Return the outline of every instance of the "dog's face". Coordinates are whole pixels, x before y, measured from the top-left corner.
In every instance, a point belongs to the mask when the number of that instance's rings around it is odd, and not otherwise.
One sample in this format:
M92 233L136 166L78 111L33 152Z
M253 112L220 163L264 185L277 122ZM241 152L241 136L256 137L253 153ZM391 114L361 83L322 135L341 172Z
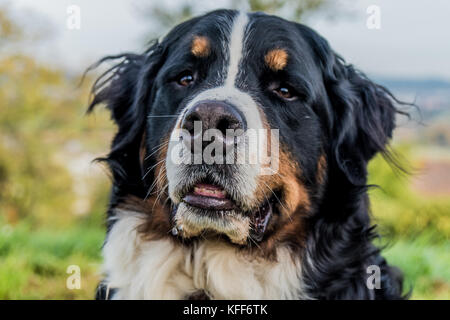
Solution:
M119 128L109 159L114 175L118 199L131 195L151 204L152 228L166 235L172 230L173 236L184 239L219 237L238 245L253 244L270 249L279 242L288 241L301 245L306 235L306 219L314 215L320 208L329 185L342 180L344 184L361 185L365 183L367 162L377 151L383 151L394 125L394 109L385 91L347 65L331 51L326 41L307 27L275 17L257 13L248 14L222 10L180 24L143 55L129 55L115 68L115 76L108 88L99 90L94 102L107 101Z
M275 231L276 225L285 225L296 218L291 216L296 209L306 211L310 204L305 184L306 180L314 181L320 166L319 161L322 149L320 120L306 100L311 96L309 85L318 87L320 83L307 84L304 78L319 82L320 72L318 67L312 68L314 62L300 31L294 24L265 16L249 16L245 14L226 14L206 17L193 24L168 53L167 60L159 72L155 82L156 98L148 120L149 136L159 138L147 147L152 149L165 142L164 137L169 141L165 159L165 170L170 200L177 208L173 220L182 237L192 237L210 231L226 234L234 243L246 243L251 236L255 241L263 239L266 231ZM216 129L221 143L223 157L209 157L208 148L207 135L210 131L213 135ZM159 115L175 115L164 129L152 130L154 122L161 121ZM200 142L200 158L196 161L197 150L190 152L196 141ZM274 161L262 163L264 153ZM193 132L196 120L202 132ZM281 136L270 130L276 128ZM220 161L228 156L230 161Z

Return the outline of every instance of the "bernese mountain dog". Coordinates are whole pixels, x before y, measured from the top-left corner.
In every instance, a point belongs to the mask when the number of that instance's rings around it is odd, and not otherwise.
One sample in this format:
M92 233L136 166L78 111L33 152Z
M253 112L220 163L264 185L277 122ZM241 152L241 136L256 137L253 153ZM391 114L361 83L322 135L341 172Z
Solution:
M387 89L373 82L334 52L325 39L307 26L262 13L247 13L231 10L217 10L179 24L141 54L130 53L102 58L101 62L118 61L95 82L89 111L99 104L106 104L118 129L106 161L112 173L113 184L107 216L107 234L103 249L103 279L97 288L97 299L402 299L402 273L388 264L372 241L377 235L371 223L367 179L367 164L378 152L389 156L388 145L394 128L398 101ZM370 285L373 267L379 270L376 286Z

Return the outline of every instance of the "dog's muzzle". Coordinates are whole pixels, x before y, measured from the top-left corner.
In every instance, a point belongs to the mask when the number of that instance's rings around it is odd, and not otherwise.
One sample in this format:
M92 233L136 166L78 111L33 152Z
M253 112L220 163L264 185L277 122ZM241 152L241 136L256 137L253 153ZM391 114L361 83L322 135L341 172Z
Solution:
M256 201L260 164L246 161L254 156L248 147L256 142L251 142L245 134L248 130L246 117L237 107L228 101L212 100L202 100L186 109L179 119L171 137L166 162L167 175L169 183L169 195L176 208L173 214L174 234L188 238L211 232L225 234L235 243L245 244L250 236L254 240L261 240L272 213L271 200ZM243 159L238 155L244 155Z

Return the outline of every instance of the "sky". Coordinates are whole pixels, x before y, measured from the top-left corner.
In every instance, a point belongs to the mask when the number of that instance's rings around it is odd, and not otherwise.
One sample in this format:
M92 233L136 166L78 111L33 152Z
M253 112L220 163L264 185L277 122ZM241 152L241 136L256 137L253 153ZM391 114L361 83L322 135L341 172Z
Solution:
M421 78L450 80L450 0L375 0L367 1L337 0L330 8L308 16L304 22L324 36L335 50L348 61L370 75L408 79ZM152 21L146 21L139 13L148 4L163 4L168 8L178 6L181 0L146 0L121 0L117 1L95 0L0 0L0 4L7 4L24 25L28 24L30 28L42 27L47 33L44 41L31 45L26 49L46 62L52 64L61 65L73 71L82 70L102 56L127 51L142 51L144 39ZM71 5L77 5L80 9L80 29L71 30L66 26L68 17L67 8ZM365 10L373 4L379 7L379 29L369 29L366 21L373 16ZM204 12L227 3L226 0L209 1L205 0L196 0L200 12Z

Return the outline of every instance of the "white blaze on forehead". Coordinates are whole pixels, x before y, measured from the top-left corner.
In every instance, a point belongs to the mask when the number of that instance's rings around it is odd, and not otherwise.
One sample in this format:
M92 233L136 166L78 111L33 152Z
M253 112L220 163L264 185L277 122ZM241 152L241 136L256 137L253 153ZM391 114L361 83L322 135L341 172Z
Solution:
M185 113L194 105L199 101L208 99L211 100L226 100L230 102L231 95L242 94L239 90L236 90L234 86L237 75L239 71L239 63L242 59L243 45L245 37L245 29L248 23L248 18L247 14L243 12L240 12L234 20L229 39L228 50L228 66L226 69L226 77L224 86L219 87L207 90L202 92L193 99L184 109L179 116L175 125L176 129L180 128L181 122ZM178 135L174 130L170 137L176 140ZM251 99L249 95L246 97ZM237 107L241 109L239 105Z
M206 90L200 93L191 100L183 111L182 115L197 103L203 100L210 100L225 101L232 104L242 112L246 120L248 129L264 129L258 107L254 99L249 94L238 89L235 84L239 71L243 68L242 63L245 39L245 31L249 21L247 13L241 12L234 19L233 24L229 38L228 51L228 65L226 69L225 83L221 86Z
M239 64L242 58L244 40L245 38L245 29L248 23L248 17L246 13L240 12L239 15L235 19L230 37L229 52L229 64L227 72L227 77L225 81L225 87L233 87L239 70Z

